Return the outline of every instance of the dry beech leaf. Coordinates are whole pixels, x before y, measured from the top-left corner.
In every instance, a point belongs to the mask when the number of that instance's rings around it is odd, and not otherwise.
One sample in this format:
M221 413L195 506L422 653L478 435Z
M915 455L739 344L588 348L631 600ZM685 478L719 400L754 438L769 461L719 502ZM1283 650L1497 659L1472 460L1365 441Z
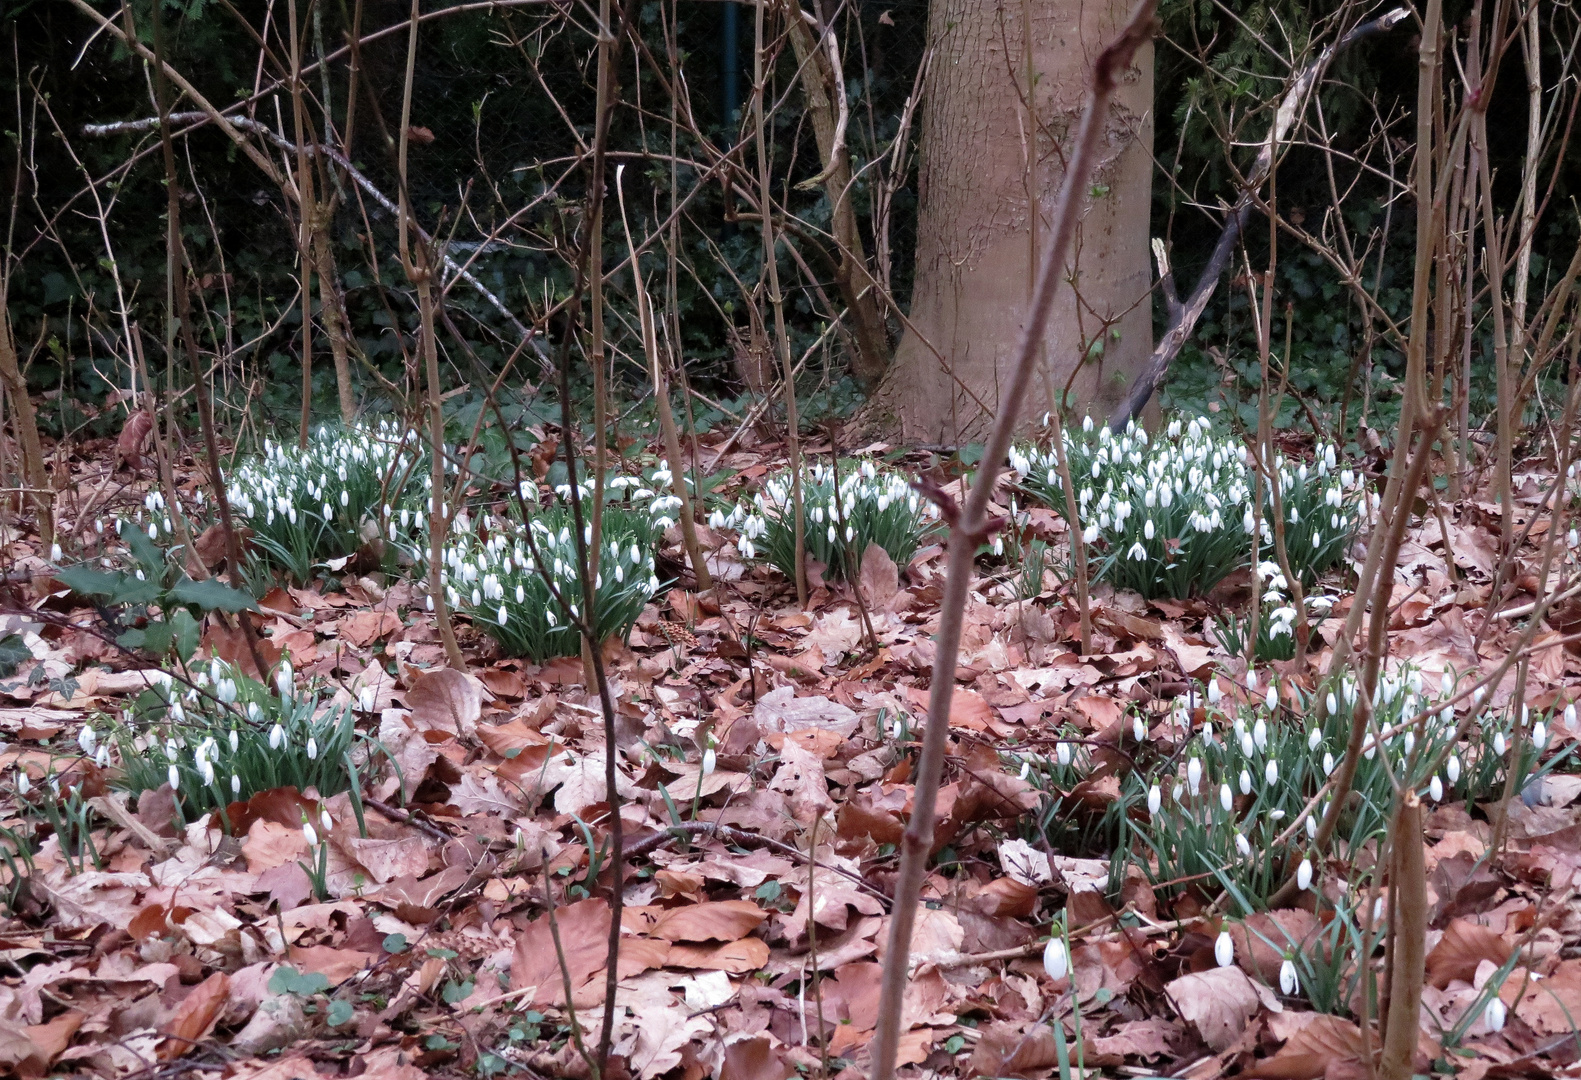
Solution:
M767 918L767 913L752 901L735 900L701 903L673 909L660 918L649 932L652 936L675 942L734 941L746 936Z
M1451 921L1439 942L1426 957L1426 970L1428 981L1441 990L1454 980L1472 983L1478 967L1484 960L1491 961L1496 968L1509 959L1512 949L1502 936L1490 928L1465 919L1458 918Z
M469 738L474 734L481 711L483 690L480 682L472 675L449 668L440 668L423 672L414 679L406 697L413 724L420 730L429 729L448 731Z
M1207 1046L1216 1051L1225 1050L1237 1040L1265 1000L1257 987L1240 968L1231 966L1182 976L1169 983L1166 988L1169 999L1177 1006L1183 1018L1195 1026ZM1277 999L1272 999L1272 1007L1278 1008Z
M1316 1080L1327 1077L1333 1080L1354 1080L1367 1075L1362 1031L1355 1023L1332 1015L1318 1015L1291 1037L1277 1054L1266 1060L1254 1064L1242 1075L1261 1080ZM1372 1040L1375 1059L1382 1052L1375 1034Z
M222 972L216 972L192 989L179 1005L171 1019L161 1031L168 1037L158 1050L159 1060L170 1060L186 1055L208 1031L227 1002L230 989L230 977Z
M715 946L684 944L671 944L667 952L664 967L692 970L719 971L735 974L747 974L760 968L769 960L770 950L766 942L756 937L746 937Z

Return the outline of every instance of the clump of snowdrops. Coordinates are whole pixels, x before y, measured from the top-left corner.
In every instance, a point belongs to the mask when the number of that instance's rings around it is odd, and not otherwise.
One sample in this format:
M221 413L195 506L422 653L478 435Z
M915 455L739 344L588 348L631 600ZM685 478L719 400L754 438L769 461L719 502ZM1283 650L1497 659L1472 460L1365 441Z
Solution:
M1092 547L1094 575L1149 597L1183 597L1203 593L1250 560L1250 536L1257 530L1266 551L1275 543L1273 490L1265 483L1261 520L1252 512L1255 476L1245 448L1235 440L1216 438L1204 420L1170 421L1163 438L1151 438L1133 423L1118 435L1087 418L1076 433L1064 428L1064 448L1075 489L1084 542ZM1308 582L1340 560L1357 526L1361 501L1357 477L1349 468L1339 469L1333 445L1320 445L1311 464L1276 457L1285 549L1292 569ZM1071 518L1052 447L1033 444L1013 448L1009 460L1024 491Z
M316 790L321 798L351 790L354 806L360 806L354 749L357 741L354 706L325 706L316 691L298 689L288 659L275 668L272 687L243 674L236 666L218 659L191 672L186 683L167 675L140 695L120 720L112 722L102 738L91 724L81 729L80 748L104 768L112 766L112 744L120 771L113 784L134 795L169 784L184 821L283 786ZM365 692L358 708L373 707Z
M309 581L318 565L354 554L365 545L382 540L407 547L426 521L433 483L419 431L387 419L368 427L320 428L303 449L266 440L262 455L242 463L228 478L227 493L238 522L252 531L252 542L271 561L299 581Z
M573 515L564 501L570 496L568 485L557 490L560 501L533 514L527 524L495 515L473 523L460 517L446 547L442 577L448 603L496 641L505 655L526 657L536 662L580 652L580 638L572 620L581 617L584 600L579 574ZM654 565L654 547L681 501L667 491L672 479L668 470L660 468L647 477L615 476L606 481L606 503L601 520L592 627L599 640L627 636L644 606L660 588ZM584 543L593 544L591 514L592 484L582 485Z
M1319 726L1317 698L1251 672L1240 686L1227 687L1218 679L1174 706L1163 726L1173 748L1160 773L1138 768L1121 785L1148 809L1145 817L1129 818L1116 861L1134 860L1161 891L1211 896L1224 889L1258 906L1294 872L1301 889L1315 888L1322 866L1308 849L1328 808L1327 799L1311 803L1343 759L1359 696L1358 686L1347 674L1325 693L1326 720ZM1455 677L1446 674L1435 688L1414 667L1404 666L1380 677L1351 795L1338 822L1339 853L1353 855L1386 832L1397 781L1431 805L1449 801L1479 802L1502 794L1507 771L1515 771L1518 792L1528 783L1548 742L1548 722L1517 705L1490 711L1477 698L1459 707L1471 711L1469 738L1456 746ZM1131 732L1139 764L1154 756L1146 720L1136 717Z
M826 463L814 464L803 472L802 483L804 547L808 556L825 566L827 577L852 580L859 574L862 556L870 544L876 544L899 566L904 566L939 526L937 509L914 491L902 475L878 468L870 459L841 461L838 472ZM737 528L741 533L737 547L746 559L763 558L787 577L795 577L795 518L791 475L787 471L770 478L750 503L737 504L728 514L716 510L708 522L713 528Z
M1297 612L1287 579L1278 565L1270 560L1258 563L1256 570L1262 584L1255 654L1257 660L1263 662L1292 659L1295 653ZM1232 655L1245 655L1251 620L1227 612L1215 620L1215 629L1220 645ZM1333 606L1334 598L1322 595L1304 597L1308 612L1309 625L1324 616Z

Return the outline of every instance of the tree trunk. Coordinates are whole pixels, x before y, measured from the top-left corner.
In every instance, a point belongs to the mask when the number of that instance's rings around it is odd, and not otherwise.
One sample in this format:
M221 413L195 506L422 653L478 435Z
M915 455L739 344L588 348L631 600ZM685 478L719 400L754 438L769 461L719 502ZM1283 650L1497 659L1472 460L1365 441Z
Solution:
M916 273L908 327L876 401L877 421L915 441L958 443L986 433L1015 352L1038 255L1027 191L1038 192L1039 234L1045 235L1094 58L1125 22L1130 0L932 0L928 38L935 51L924 106ZM1044 379L1026 416L1038 416L1068 384L1077 408L1101 417L1119 400L1152 351L1148 228L1151 173L1153 53L1144 46L1112 103L1093 184L1094 192L1066 264L1074 289L1062 289L1046 334ZM1028 121L1021 84L1032 67L1038 135L1030 186L1026 156ZM1030 22L1033 39L1029 66L1022 28Z

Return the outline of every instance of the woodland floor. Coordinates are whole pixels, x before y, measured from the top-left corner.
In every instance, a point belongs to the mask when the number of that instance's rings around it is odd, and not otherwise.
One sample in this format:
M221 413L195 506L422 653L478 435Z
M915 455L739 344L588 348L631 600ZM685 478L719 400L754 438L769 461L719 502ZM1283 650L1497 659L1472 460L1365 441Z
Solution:
M124 807L107 791L96 835L106 868L71 874L55 842L39 850L21 913L0 923L0 1059L21 1075L416 1078L428 1075L587 1075L569 1035L566 980L584 1038L597 1042L609 921L602 716L576 659L542 665L494 658L488 640L461 624L469 676L447 675L435 628L406 581L347 576L340 590L277 588L255 622L272 650L289 649L300 678L377 694L378 725L410 778L405 812L393 778L369 786L391 812L370 811L362 839L342 795L332 799L328 903L311 897L295 805L258 798L244 839L173 823L169 796ZM848 586L817 585L804 611L779 574L740 562L721 537L701 529L721 583L715 603L676 586L647 608L627 646L608 650L617 702L628 881L612 1076L756 1079L861 1074L875 1023L889 904L916 745L879 728L905 716L913 740L925 711L944 559L935 545L903 567L871 559L861 582L876 651ZM1129 886L1120 912L1103 900L1106 861L1052 850L1049 877L1011 863L1040 797L998 754L1007 747L1049 750L1056 727L1074 724L1096 748L1119 743L1135 709L1162 716L1193 679L1245 670L1204 635L1205 619L1248 595L1244 576L1205 600L1155 603L1097 588L1092 656L1079 655L1076 611L1054 579L1035 601L1017 602L985 563L967 613L940 827L949 855L928 878L900 1055L908 1075L1046 1075L1059 1070L1049 1021L1078 1013L1085 1066L1106 1075L1366 1077L1357 1028L1284 995L1256 948L1236 950L1248 977L1208 980L1220 916L1197 903L1168 906ZM1581 1057L1569 1016L1581 1018L1580 778L1556 776L1537 806L1515 799L1507 845L1487 859L1492 807L1437 806L1428 817L1429 1013L1451 1022L1480 968L1516 952L1549 993L1514 996L1503 1031L1468 1035L1454 1060L1471 1077L1560 1074ZM118 709L154 663L105 643L94 612L54 585L35 536L8 546L8 631L37 630L32 656L0 690L0 825L30 829L12 778L70 766L80 724ZM1399 563L1389 651L1430 671L1491 669L1506 655L1515 619L1485 627L1501 527L1523 535L1517 565L1531 566L1550 519L1539 503L1545 466L1520 467L1514 522L1485 491L1462 502L1414 522ZM1579 599L1552 613L1525 683L1534 709L1577 692ZM93 497L98 514L140 501L149 479L117 471L109 442L77 449L61 514ZM1064 907L1073 929L1072 976L1052 982L1040 958L1051 917ZM1314 687L1349 600L1342 600L1300 670L1274 664L1290 684ZM782 447L762 444L723 457L744 484L783 464ZM545 914L545 880L554 888L563 972ZM203 648L239 660L243 650L210 627ZM706 732L718 739L716 771L699 776ZM680 539L671 530L667 571L681 575ZM1501 601L1506 608L1532 600L1531 580ZM188 492L201 485L190 458L177 475ZM1581 737L1558 723L1550 753ZM684 759L648 753L663 743L684 748ZM677 837L671 813L699 824ZM1328 582L1342 595L1349 567ZM1058 534L1051 513L1034 527Z

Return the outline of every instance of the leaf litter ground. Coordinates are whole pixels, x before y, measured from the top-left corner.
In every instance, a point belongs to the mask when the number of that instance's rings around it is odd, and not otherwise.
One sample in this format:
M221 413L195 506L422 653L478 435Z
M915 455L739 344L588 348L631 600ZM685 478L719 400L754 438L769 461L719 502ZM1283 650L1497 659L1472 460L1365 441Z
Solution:
M76 869L53 838L41 844L17 914L0 925L0 1065L21 1075L411 1078L435 1075L587 1075L569 1024L591 1039L602 1021L610 881L602 717L575 658L538 665L496 657L486 639L461 625L469 671L448 671L435 628L405 580L349 575L335 588L276 588L254 620L266 643L348 702L372 694L369 727L401 767L369 783L362 836L346 794L331 798L324 900L314 898L296 792L254 797L236 837L176 820L168 789L129 803L93 774L94 837L104 867ZM814 577L805 611L781 577L740 560L726 535L698 529L720 589L704 597L675 586L645 610L628 643L607 649L617 706L617 764L628 859L613 1067L618 1076L786 1080L790 1075L861 1075L875 1025L889 904L919 731L924 724L944 559L934 545L900 568L874 548L856 588ZM1217 913L1160 901L1133 876L1110 901L1106 852L1058 850L1035 828L1042 797L1000 753L1050 747L1061 729L1114 756L1136 711L1155 719L1196 680L1245 670L1208 631L1217 612L1245 601L1244 574L1206 600L1149 602L1097 587L1092 655L1079 655L1076 613L1051 573L1034 599L1022 599L1002 565L982 564L966 619L937 849L916 931L899 1058L910 1075L1046 1076L1059 1070L1058 1023L1083 1066L1106 1075L1364 1077L1378 1036L1281 991L1276 937L1310 943L1326 922L1316 901L1233 923L1235 963L1214 964ZM1429 949L1421 1053L1439 1057L1445 1030L1463 1027L1451 1060L1465 1075L1554 1075L1581 1058L1580 778L1554 772L1510 802L1505 849L1488 851L1497 806L1438 806L1428 818ZM1414 523L1397 566L1389 654L1431 671L1492 670L1505 656L1518 619L1487 622L1501 528L1524 537L1512 607L1531 599L1545 529L1542 468L1531 466L1508 524L1493 501L1473 498ZM89 630L97 614L54 586L36 541L12 542L8 631L29 630L30 655L3 691L1 773L39 781L71 764L78 730L148 686L150 666ZM1539 707L1571 699L1577 685L1581 599L1551 611L1526 674L1525 698ZM1349 598L1317 626L1307 666L1277 665L1281 679L1310 688L1325 665ZM1072 933L1068 975L1053 981L1039 958L1051 919L1062 909ZM740 482L768 473L780 448L765 444L723 457ZM1505 1023L1462 1020L1497 971ZM1080 796L1100 808L1118 796L1113 767L1096 771ZM119 481L85 454L76 482L105 492ZM240 643L209 627L202 652L237 658ZM29 829L13 783L6 783L3 825ZM1055 515L1033 513L1030 527L1050 542L1062 539ZM1550 755L1581 736L1557 723ZM680 573L679 537L671 529L667 565Z

